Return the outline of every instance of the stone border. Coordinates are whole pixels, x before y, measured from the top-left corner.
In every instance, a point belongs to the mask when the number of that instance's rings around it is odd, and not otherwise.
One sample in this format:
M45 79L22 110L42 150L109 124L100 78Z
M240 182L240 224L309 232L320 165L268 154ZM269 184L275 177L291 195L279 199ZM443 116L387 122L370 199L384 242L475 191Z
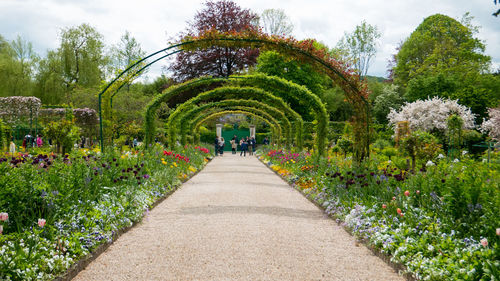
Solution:
M141 219L133 222L131 226L128 226L117 230L112 236L112 239L109 243L108 241L100 245L90 253L71 266L63 273L59 275L52 280L57 281L70 281L75 277L82 271L93 261L97 258L109 248L119 237L127 232L136 226L141 223L145 215L143 215ZM151 205L150 210L152 209L161 203L176 191L186 182L196 175L206 167L213 159L213 158L204 157L210 161L205 163L202 169L198 170L185 179L181 179L181 183L175 186Z
M406 271L406 267L400 263L396 263L391 261L391 256L382 252L378 249L369 244L367 240L359 240L351 231L351 229L342 224L340 220L326 213L325 208L315 200L306 194L299 188L295 185L287 181L287 180L265 163L256 155L255 157L270 170L275 174L287 184L298 192L321 210L331 219L344 229L347 233L355 238L357 242L361 243L373 253L373 254L381 259L392 268L399 274L403 276L406 280L411 281L418 281L411 273L402 273Z

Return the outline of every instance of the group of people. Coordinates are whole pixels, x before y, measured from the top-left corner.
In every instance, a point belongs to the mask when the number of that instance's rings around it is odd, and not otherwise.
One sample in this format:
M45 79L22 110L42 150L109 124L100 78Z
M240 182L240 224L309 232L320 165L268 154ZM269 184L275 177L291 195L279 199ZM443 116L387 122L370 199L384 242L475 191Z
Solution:
M232 154L236 154L238 149L238 144L240 148L240 156L246 156L247 151L249 155L252 155L256 148L256 141L254 137L245 137L240 140L238 138L235 134L231 141L230 140L232 150ZM214 145L215 145L215 150L216 156L218 155L223 156L225 141L223 137L216 137Z

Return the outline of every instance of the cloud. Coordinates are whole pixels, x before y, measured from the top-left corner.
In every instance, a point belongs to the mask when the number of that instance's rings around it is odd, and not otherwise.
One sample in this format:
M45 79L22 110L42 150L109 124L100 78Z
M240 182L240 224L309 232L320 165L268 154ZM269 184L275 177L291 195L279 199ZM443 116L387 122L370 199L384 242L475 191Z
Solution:
M143 1L121 0L80 0L76 1L62 0L0 0L0 35L12 41L18 34L32 42L35 49L43 57L48 49L58 48L60 30L83 23L88 23L96 28L104 36L107 47L117 43L127 29L141 43L142 47L148 54L166 47L168 40L186 28L186 22L192 20L197 10L202 9L204 1L198 0L147 0ZM382 33L378 53L369 71L371 75L386 76L387 62L395 51L395 47L411 33L426 17L436 13L442 13L459 20L467 10L475 17L474 24L483 26L478 36L487 43L486 53L491 56L495 65L500 65L500 38L499 19L491 16L495 5L483 0L428 0L412 1L390 0L366 0L356 1L334 0L282 0L278 1L256 0L235 0L239 5L259 13L268 8L282 8L291 19L295 26L294 34L298 39L315 38L332 47L336 45L345 32L350 32L363 20L378 26ZM158 75L161 71L159 66L149 71L150 76Z

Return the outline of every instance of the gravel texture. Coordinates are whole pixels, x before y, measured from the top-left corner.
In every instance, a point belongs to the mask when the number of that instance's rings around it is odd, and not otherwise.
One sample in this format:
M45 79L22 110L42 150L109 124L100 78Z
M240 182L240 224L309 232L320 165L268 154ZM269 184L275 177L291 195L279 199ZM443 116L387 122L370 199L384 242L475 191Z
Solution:
M328 217L317 207L288 185L254 157L241 157L227 153L222 157L218 157L209 163L204 170L188 181L177 191L151 211L140 224L122 236L73 280L255 280L404 280L394 270L365 247L356 243L355 239Z

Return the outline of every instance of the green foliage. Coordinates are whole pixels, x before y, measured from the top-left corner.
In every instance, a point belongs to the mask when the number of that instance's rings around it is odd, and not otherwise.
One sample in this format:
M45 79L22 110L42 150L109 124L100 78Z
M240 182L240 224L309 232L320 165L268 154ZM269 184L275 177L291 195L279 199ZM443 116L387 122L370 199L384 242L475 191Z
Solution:
M349 153L353 151L353 143L351 139L344 135L337 141L337 144L340 148L344 154L344 156L347 156L347 153Z
M484 44L478 39L474 37L474 30L469 26L464 25L450 17L440 14L436 14L426 18L404 42L395 58L396 62L394 70L393 68L395 83L405 88L412 79L422 75L429 76L436 76L441 73L445 75L460 78L466 77L469 72L479 73L488 69L490 58L482 54L485 48Z
M388 122L387 116L391 109L398 110L404 102L404 100L397 91L397 86L393 85L384 86L381 94L376 97L374 102L373 109L373 115L376 119L378 123L383 124L387 124Z
M4 151L6 150L9 143L8 141L6 129L6 126L2 119L0 117L0 151Z
M283 55L275 51L268 51L266 52L262 52L257 59L256 71L260 73L263 73L270 76L276 76L306 87L312 92L318 95L323 91L328 82L327 78L314 70L310 65L298 62L289 58L287 58Z
M72 149L74 144L79 138L79 127L75 126L73 122L69 120L63 119L64 120L50 122L45 126L44 135L52 140L56 145L56 151L62 153L68 152Z
M10 43L0 36L0 97L5 96L27 96L31 95L34 87L32 79L36 70L38 60L38 56L34 51L31 43L26 41L19 36Z
M473 112L481 117L485 117L487 108L496 106L500 100L499 87L499 78L488 73L491 59L489 56L484 55L485 45L474 36L478 29L470 24L471 18L467 13L461 23L445 15L436 14L425 19L402 45L398 53L395 57L395 64L393 70L394 81L405 93L407 100L411 102L420 99L437 96L452 99L458 99L461 104L471 108Z
M437 138L431 134L423 131L415 131L410 133L410 135L406 137L401 140L400 149L408 155L412 160L412 169L415 170L416 165L416 161L419 160L424 164L428 161L434 159L441 151L441 146Z

